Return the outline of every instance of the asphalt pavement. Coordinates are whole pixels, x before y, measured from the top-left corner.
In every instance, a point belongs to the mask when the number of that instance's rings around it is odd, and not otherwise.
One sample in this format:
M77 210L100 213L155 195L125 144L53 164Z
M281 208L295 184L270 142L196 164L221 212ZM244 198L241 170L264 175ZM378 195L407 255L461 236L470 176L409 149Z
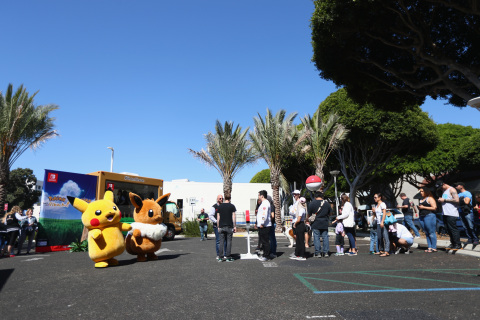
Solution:
M33 318L38 319L66 318L103 319L152 318L173 319L394 319L418 318L423 319L479 318L480 284L480 259L474 256L447 254L443 251L427 254L422 251L422 244L409 255L399 254L384 258L368 254L368 241L358 236L359 255L322 258L311 257L304 262L288 259L295 248L287 248L288 240L282 235L278 236L278 258L264 263L256 259L240 259L240 254L247 253L247 239L241 234L233 239L234 262L216 262L215 240L201 241L197 238L178 238L170 242L164 242L158 254L160 260L138 263L134 256L124 253L118 257L120 265L96 270L87 253L56 252L0 259L1 319ZM330 250L335 251L334 237L330 237ZM252 238L252 252L257 240Z

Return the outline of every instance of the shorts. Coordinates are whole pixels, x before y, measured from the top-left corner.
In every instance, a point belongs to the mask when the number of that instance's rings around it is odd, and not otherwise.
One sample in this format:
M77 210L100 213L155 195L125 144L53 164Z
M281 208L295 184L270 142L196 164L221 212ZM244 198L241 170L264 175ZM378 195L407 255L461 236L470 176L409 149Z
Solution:
M340 234L336 234L335 243L335 245L338 245L343 246L344 244L344 236L343 236Z
M409 246L411 246L412 245L414 241L413 238L409 238L407 239L403 239L406 241Z

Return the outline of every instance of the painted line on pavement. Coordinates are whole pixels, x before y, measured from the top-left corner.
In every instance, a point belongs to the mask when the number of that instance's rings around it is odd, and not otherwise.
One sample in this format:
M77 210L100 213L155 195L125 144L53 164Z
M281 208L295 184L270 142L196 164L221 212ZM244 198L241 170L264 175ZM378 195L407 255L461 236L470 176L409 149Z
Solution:
M403 292L419 292L442 291L479 291L480 287L477 287L473 288L435 288L413 289L404 289L382 290L354 290L332 291L315 291L312 293L319 294L323 294L346 293L379 293L396 292L394 293Z

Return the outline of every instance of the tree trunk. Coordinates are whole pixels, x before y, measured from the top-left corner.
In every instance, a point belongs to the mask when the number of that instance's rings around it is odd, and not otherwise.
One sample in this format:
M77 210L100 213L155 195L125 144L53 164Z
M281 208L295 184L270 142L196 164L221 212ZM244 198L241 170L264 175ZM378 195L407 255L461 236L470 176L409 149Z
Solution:
M224 175L223 178L223 189L224 197L230 196L231 198L232 188L232 180L231 176L228 176Z
M9 170L8 163L4 162L1 162L0 165L0 219L1 217L2 219L6 212L4 211L4 207L6 199L6 188L9 178Z
M273 198L275 209L275 222L277 226L276 227L275 231L277 232L281 232L282 230L281 207L280 198L279 192L280 184L280 173L275 174L275 170L271 170L271 182L273 193Z

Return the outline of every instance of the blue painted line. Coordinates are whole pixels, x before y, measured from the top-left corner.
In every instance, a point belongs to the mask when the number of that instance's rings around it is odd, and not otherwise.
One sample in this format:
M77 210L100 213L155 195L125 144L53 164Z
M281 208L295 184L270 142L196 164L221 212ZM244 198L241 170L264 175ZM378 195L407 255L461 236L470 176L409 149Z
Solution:
M414 289L402 289L374 290L354 290L332 291L314 291L315 294L325 294L346 293L375 293L396 292L394 293L403 292L418 292L441 291L479 291L480 289L479 287L475 287L471 288L436 288Z

